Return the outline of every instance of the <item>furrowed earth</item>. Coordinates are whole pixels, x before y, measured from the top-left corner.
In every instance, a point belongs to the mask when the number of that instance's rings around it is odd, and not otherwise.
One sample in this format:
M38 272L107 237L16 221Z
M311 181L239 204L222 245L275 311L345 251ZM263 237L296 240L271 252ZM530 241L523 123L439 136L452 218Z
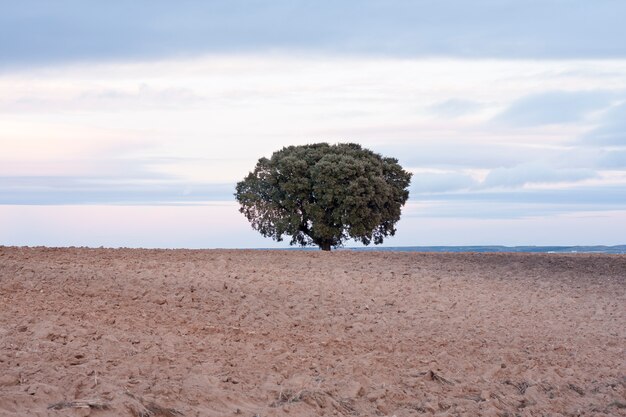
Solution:
M626 416L626 255L486 254L441 254L335 251L167 250L0 247L0 416L428 416Z

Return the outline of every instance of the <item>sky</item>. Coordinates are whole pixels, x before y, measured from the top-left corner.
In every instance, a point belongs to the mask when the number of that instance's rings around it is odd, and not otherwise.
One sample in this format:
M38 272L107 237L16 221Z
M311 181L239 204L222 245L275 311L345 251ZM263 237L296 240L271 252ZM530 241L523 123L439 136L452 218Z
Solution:
M530 0L526 1L490 0L346 0L341 2L292 0L160 1L0 0L0 213L0 245L198 248L249 248L289 246L261 237L238 211L233 186L252 170L257 160L285 146L321 142L355 142L391 158L415 174L396 237L386 240L384 246L443 245L613 245L626 243L626 25L626 1Z

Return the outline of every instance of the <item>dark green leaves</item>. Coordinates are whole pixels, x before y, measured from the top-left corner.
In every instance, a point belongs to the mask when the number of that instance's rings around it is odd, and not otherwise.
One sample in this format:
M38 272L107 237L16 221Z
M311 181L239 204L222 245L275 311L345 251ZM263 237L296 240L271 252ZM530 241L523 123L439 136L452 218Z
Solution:
M241 206L240 210L251 223L253 228L265 236L280 241L286 236L291 236L291 244L298 244L303 246L315 244L326 250L341 245L346 239L354 239L368 245L372 240L375 244L383 243L384 237L395 234L395 224L400 219L401 208L408 198L408 190L411 174L403 170L396 159L382 157L356 144L329 145L324 143L288 147L274 153L270 159L261 158L253 171L242 181L237 184L235 196Z

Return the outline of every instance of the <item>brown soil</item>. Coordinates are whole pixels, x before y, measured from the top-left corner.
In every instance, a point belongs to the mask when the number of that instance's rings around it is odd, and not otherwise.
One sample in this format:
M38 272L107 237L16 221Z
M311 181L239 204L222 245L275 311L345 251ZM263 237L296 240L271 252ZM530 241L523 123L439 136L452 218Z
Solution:
M450 254L206 250L139 250L0 248L0 416L315 416L319 415L474 416L626 416L626 255Z

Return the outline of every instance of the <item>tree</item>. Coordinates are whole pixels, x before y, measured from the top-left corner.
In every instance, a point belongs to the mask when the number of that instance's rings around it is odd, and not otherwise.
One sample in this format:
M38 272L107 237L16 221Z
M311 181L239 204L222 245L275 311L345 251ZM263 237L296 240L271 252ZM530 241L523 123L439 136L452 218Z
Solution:
M354 239L366 245L373 241L375 245L382 243L384 238L395 234L395 225L400 218L401 208L409 197L408 188L412 174L403 170L396 159L383 157L354 143L330 145L326 143L286 147L274 153L269 159L261 158L252 172L236 185L235 197L241 206L240 211L263 236L282 241L284 236L291 236L290 244L315 245L326 251L342 245L345 240Z

